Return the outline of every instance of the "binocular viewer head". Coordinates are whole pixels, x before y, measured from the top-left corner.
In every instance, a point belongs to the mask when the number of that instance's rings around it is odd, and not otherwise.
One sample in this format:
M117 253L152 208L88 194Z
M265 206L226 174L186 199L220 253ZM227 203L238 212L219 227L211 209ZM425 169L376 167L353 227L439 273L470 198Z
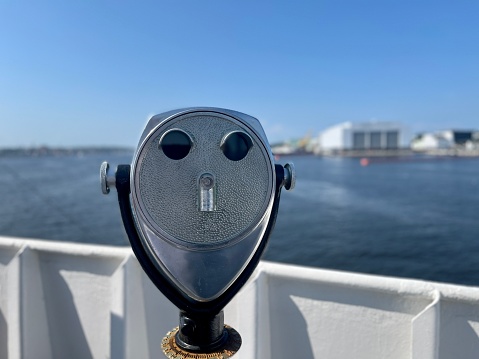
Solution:
M115 176L108 175L108 165L104 163L101 170L102 188L105 194L113 184L117 187L123 221L133 249L143 268L158 288L180 309L199 316L218 313L245 283L258 263L274 224L278 208L280 191L283 186L290 190L294 185L294 168L290 165L282 166L276 164L264 132L258 120L242 113L218 108L192 108L173 111L154 116L148 122L141 137L131 166L119 165Z
M242 116L242 121L223 112L195 110L166 117L162 115L153 117L145 130L133 163L131 178L132 207L141 236L143 245L147 248L152 260L185 294L199 301L211 300L222 294L229 285L238 275L256 246L258 237L262 236L270 214L274 198L275 170L273 159L263 131L259 129L253 118Z

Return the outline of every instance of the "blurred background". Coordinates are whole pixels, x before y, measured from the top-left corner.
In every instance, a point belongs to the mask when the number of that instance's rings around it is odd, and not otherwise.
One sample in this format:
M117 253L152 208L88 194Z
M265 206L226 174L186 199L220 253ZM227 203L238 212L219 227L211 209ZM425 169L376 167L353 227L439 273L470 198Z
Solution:
M265 255L265 259L303 265L474 285L479 285L479 86L479 48L478 3L467 1L324 1L285 1L204 1L118 2L0 1L0 235L127 246L115 195L102 196L99 183L99 165L104 159L115 165L130 162L144 124L151 115L173 109L192 106L213 106L233 109L254 116L261 121L279 163L294 162L298 172L297 189L283 193L278 222Z

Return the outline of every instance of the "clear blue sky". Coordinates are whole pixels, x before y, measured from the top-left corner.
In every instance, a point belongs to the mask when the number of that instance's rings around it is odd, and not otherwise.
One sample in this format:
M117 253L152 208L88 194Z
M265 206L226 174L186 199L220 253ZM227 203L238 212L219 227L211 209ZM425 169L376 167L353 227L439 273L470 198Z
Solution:
M293 1L223 0L183 1L179 0L131 1L42 1L0 0L0 147L40 145L60 146L79 145L135 145L148 115L188 106L214 106L234 109L257 117L263 124L271 142L302 136L310 129L314 133L342 121L392 120L404 122L414 131L454 128L479 128L479 1L335 0Z

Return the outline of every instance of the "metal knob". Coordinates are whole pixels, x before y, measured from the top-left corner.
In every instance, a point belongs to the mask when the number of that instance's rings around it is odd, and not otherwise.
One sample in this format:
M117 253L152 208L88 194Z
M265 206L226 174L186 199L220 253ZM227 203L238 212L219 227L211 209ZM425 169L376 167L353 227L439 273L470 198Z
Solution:
M284 186L286 190L290 190L294 189L296 182L296 173L295 168L293 163L286 163L284 166L285 171Z
M100 178L102 193L106 195L110 193L110 188L116 186L116 180L115 176L110 176L109 173L109 165L106 161L101 164L100 171Z

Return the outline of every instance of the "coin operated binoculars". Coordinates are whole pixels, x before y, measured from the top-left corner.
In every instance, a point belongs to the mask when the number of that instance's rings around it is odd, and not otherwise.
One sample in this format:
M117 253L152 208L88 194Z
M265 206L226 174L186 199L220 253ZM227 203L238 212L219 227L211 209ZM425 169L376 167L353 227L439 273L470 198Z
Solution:
M241 337L234 329L224 324L223 309L250 277L259 261L275 223L282 186L291 190L296 182L293 164L276 165L264 132L258 120L242 113L218 108L191 108L164 113L152 117L145 127L131 165L119 165L114 176L110 175L108 163L102 163L100 174L103 194L108 194L111 187L116 187L123 223L133 250L143 269L159 290L180 309L179 326L167 334L162 343L162 349L168 357L196 358L208 353L208 357L231 357L241 347Z

